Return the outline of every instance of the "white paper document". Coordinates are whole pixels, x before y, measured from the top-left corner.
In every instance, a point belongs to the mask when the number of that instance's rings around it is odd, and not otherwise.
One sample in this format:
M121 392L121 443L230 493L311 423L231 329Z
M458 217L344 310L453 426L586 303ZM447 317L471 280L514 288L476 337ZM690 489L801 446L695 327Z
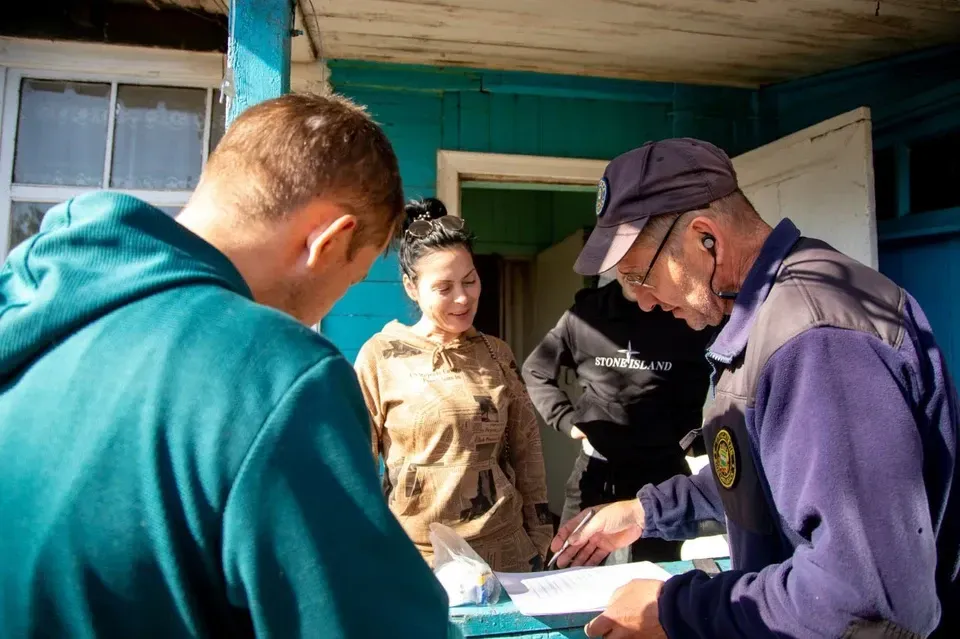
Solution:
M505 590L521 613L528 616L542 616L582 612L598 612L604 610L613 594L617 589L634 579L653 579L664 581L672 575L651 562L636 562L628 564L527 573L495 573Z

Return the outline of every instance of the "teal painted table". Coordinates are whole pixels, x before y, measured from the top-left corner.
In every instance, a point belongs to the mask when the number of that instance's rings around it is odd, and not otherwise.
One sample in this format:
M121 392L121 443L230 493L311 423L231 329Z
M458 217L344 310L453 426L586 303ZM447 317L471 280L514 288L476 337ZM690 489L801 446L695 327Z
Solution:
M560 638L585 639L583 628L597 613L579 613L538 617L530 617L520 614L506 593L502 593L499 602L493 606L461 606L450 609L452 622L459 627L465 637L496 637L500 639L522 638L527 639L556 639ZM694 569L690 560L658 564L668 572L675 575ZM721 570L729 570L730 565L729 559L719 559L715 561Z

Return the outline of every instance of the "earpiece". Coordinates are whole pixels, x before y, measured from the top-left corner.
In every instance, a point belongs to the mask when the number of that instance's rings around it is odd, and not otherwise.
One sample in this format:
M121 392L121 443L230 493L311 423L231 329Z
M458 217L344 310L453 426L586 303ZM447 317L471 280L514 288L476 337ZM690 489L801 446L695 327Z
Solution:
M713 258L713 271L710 280L710 289L715 295L724 300L735 300L738 294L736 291L722 292L718 291L714 288L713 281L716 274L717 264L717 260L715 250L715 237L709 234L704 234L701 240L702 245L710 253Z

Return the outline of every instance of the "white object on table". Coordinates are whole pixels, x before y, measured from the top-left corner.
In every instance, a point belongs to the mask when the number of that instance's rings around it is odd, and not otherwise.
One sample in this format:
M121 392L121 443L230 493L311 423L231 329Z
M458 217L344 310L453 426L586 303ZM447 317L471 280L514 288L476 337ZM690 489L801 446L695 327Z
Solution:
M622 586L635 579L646 579L667 580L671 575L655 564L646 561L625 564L587 568L574 568L545 572L523 573L495 573L504 589L510 596L520 613L529 616L542 616L583 612L599 612L606 608L614 592Z

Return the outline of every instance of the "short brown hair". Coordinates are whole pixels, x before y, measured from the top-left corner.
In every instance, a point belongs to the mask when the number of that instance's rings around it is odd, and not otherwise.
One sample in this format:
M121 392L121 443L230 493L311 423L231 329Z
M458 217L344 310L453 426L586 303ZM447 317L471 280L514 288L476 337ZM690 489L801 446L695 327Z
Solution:
M289 94L251 106L235 119L209 158L201 182L215 183L218 197L229 199L240 215L266 220L278 219L304 206L317 197L335 200L357 217L359 226L354 245L384 241L396 230L403 215L404 199L396 155L384 132L362 107L339 95Z

